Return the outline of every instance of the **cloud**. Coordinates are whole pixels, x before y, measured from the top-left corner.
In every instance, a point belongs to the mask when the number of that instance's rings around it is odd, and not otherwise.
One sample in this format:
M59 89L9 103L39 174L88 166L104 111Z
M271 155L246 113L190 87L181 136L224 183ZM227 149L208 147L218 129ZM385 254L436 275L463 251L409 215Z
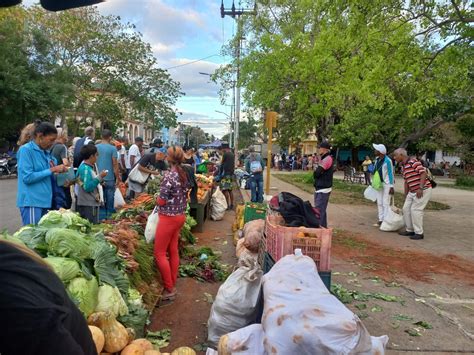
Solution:
M183 112L181 116L178 117L178 122L194 126L198 126L208 133L220 138L229 132L229 127L228 120L224 119L217 119L204 114L193 112Z

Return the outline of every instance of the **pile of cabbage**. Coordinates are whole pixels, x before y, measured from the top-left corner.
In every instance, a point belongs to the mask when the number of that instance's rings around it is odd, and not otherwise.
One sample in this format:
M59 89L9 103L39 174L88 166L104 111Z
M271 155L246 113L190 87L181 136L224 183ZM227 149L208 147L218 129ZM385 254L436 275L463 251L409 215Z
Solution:
M117 317L123 317L130 322L137 322L129 313L129 306L134 314L139 313L141 322L145 323L149 313L144 309L140 293L136 290L130 287L123 259L117 255L116 247L107 242L102 231L93 233L91 224L75 213L68 210L52 211L41 218L37 226L27 226L23 227L11 236L3 234L2 239L25 245L40 254L63 282L70 297L74 301L86 318L95 311L110 311ZM137 328L143 331L143 323Z

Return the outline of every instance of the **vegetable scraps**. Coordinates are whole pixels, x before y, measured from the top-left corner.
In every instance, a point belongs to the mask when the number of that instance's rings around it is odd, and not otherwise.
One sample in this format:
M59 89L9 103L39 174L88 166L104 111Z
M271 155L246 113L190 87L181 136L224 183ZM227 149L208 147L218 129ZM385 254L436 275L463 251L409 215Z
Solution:
M210 247L202 247L198 249L184 248L182 251L181 260L181 264L179 268L179 277L191 277L203 282L209 282L224 281L228 275L227 267L219 261L220 257L216 255Z

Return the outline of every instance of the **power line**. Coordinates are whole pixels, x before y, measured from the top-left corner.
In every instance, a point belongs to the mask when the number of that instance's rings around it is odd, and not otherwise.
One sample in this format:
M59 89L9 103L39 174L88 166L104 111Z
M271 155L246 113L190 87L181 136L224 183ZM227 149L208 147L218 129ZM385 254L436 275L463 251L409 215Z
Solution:
M217 56L222 56L219 54L215 54L202 58L198 59L193 61L178 65L166 68L164 69L167 70L168 70L181 67L188 65L205 60L205 59L209 59L209 58Z

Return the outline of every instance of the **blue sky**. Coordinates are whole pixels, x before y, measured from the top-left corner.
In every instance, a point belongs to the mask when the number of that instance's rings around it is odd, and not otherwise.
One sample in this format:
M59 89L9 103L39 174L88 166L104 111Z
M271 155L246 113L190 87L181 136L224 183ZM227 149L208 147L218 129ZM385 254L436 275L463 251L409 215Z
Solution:
M181 122L194 122L208 132L218 137L222 136L228 132L227 119L224 115L215 112L216 110L230 113L230 107L220 105L218 94L218 86L210 81L207 76L200 75L199 72L212 73L221 64L227 62L231 59L220 56L222 45L233 36L234 20L229 17L221 20L220 13L221 0L108 0L97 6L101 13L117 15L124 21L132 22L143 35L145 41L151 44L154 53L161 68L168 68L173 79L181 83L182 91L187 94L177 102L177 109L183 113L177 120ZM171 69L176 66L185 64L204 57L210 57L195 63ZM224 4L229 8L232 4L231 0L225 0ZM26 5L36 2L25 0Z

